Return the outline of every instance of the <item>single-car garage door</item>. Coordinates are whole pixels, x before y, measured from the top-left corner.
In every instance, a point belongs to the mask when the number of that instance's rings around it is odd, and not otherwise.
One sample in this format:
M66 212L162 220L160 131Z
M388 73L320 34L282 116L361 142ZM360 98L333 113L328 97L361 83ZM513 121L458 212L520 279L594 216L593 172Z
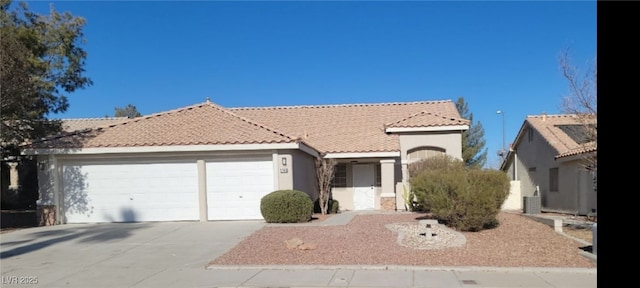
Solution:
M207 180L208 220L248 220L263 219L260 210L260 202L263 196L274 190L274 184L273 163L270 157L262 159L213 161L206 162Z
M199 216L198 203L198 177L196 161L192 163L90 163L68 163L63 165L62 174L62 191L64 199L64 214L66 223L129 222L144 221L163 221L198 220Z

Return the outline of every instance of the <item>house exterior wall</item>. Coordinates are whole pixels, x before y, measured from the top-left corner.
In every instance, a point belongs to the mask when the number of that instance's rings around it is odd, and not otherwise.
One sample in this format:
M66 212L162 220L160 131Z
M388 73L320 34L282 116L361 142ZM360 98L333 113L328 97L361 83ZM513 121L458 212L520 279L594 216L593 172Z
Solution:
M353 174L352 165L348 164L346 166L346 187L332 187L332 197L339 202L340 210L343 211L354 210L354 201L353 180Z
M293 158L293 188L307 193L311 197L313 201L317 200L319 196L319 191L316 178L315 165L315 157L300 151L293 150L289 152Z
M428 146L441 148L445 150L447 155L460 159L462 158L462 142L461 133L441 132L436 133L434 132L429 134L408 133L399 135L400 146L401 150L401 160L407 160L407 151L416 148Z
M549 172L551 168L558 168L558 163L555 162L554 158L557 153L538 132L527 127L521 140L515 149L517 156L518 174L517 176L521 184L521 192L523 197L533 196L537 188L539 188L539 196L541 196L541 203L542 207L548 207L550 199L557 198L557 192L549 192Z
M346 187L332 187L332 197L339 202L340 210L345 211L354 210L354 203L353 170L353 164L349 161L358 161L357 164L371 164L376 166L374 169L382 169L380 161L385 159L373 158L371 159L347 159L342 161L346 162ZM385 192L381 186L376 186L374 189L374 209L381 209L381 197ZM387 177L393 176L395 180L391 181L397 182L399 178L396 177L400 172L400 167L397 162L397 159L393 165L393 173L387 173ZM381 170L381 175L382 181L384 181L385 173Z
M462 159L462 146L461 133L441 132L434 132L429 134L419 133L408 133L400 134L399 137L401 152L402 178L401 176L402 182L408 185L409 176L408 169L408 162L407 155L409 150L421 147L435 147L443 149L447 155L460 159Z
M293 158L290 152L281 152L275 151L273 159L274 163L274 169L275 177L277 181L274 190L287 190L294 189L293 178ZM286 165L282 163L286 160Z
M576 212L581 215L586 215L593 209L597 209L595 193L590 174L582 168L580 161L577 160L559 164L559 193L550 193L547 208L551 210L564 211L574 213Z

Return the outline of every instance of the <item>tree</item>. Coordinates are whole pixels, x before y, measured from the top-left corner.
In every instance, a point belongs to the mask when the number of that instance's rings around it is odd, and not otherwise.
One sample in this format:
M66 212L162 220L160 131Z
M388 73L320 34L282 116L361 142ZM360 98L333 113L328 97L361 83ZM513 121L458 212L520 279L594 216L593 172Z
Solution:
M67 95L79 89L92 85L92 81L83 74L87 53L80 46L84 41L82 29L86 22L84 18L73 16L70 12L59 13L51 6L49 15L41 15L29 11L26 3L21 2L16 9L11 9L12 2L8 0L0 0L0 45L1 78L0 83L0 140L2 159L17 152L16 146L25 141L37 139L60 132L62 128L59 120L49 119L50 114L65 112L69 106Z
M124 117L133 118L142 116L134 105L129 104L125 107L115 107L115 112L114 116L117 117Z
M567 114L574 114L582 128L582 135L584 138L580 148L583 152L582 167L592 174L594 188L597 192L597 58L594 58L593 64L587 63L587 67L584 71L580 71L575 65L571 64L570 54L568 49L564 49L559 56L559 63L563 77L567 80L569 87L569 92L562 100L562 110Z
M456 103L456 107L460 115L464 118L470 121L470 128L462 133L462 157L467 167L483 168L487 158L487 149L484 147L486 143L484 139L484 130L481 123L479 121L474 124L473 119L473 114L468 111L468 106L463 97L459 97Z
M319 199L318 199L320 206L322 215L326 215L328 210L328 204L330 196L331 189L331 185L335 172L336 160L331 158L329 159L318 156L315 161L316 171L316 177L319 190Z

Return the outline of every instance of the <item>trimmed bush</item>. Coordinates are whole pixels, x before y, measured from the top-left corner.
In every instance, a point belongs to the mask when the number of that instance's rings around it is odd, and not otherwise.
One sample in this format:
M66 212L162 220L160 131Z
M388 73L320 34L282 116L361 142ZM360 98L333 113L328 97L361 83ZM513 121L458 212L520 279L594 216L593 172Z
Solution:
M451 169L455 169L464 168L465 163L460 160L445 154L441 155L432 157L408 164L408 169L410 177L418 176L421 172L431 170Z
M265 195L261 200L261 206L260 204L261 214L267 223L296 223L307 222L311 220L313 213L313 202L307 194L298 190L278 190Z
M449 164L431 168L424 169L410 179L412 190L416 195L419 204L429 210L436 219L440 220L446 225L461 231L478 231L496 227L498 223L496 216L500 211L500 207L508 195L510 185L508 177L505 172L494 170L466 169L463 162L456 159Z
M330 199L329 202L328 208L328 212L331 214L335 214L339 212L339 201L334 199Z

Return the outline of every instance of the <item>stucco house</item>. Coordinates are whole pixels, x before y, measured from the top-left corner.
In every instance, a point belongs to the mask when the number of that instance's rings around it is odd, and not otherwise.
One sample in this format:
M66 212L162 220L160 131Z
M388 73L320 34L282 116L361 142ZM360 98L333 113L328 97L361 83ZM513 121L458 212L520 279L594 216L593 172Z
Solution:
M555 115L537 115L527 116L516 137L507 156L500 169L506 172L512 181L512 192L524 197L539 196L541 211L569 213L581 215L588 215L597 211L597 191L594 187L593 180L595 175L585 168L585 159L597 157L597 146L594 142L590 142L584 134L584 125L576 115L567 114Z
M140 221L194 221L262 219L259 207L261 198L270 192L281 189L296 189L306 192L315 200L318 196L314 161L316 157L334 158L338 161L332 197L339 201L342 210L363 210L370 209L389 210L404 209L401 184L408 180L407 163L442 152L461 159L461 133L469 128L469 121L461 118L451 100L412 102L301 106L225 108L208 100L203 103L81 130L30 143L23 153L37 156L40 199L39 205L51 205L57 223L123 222Z

